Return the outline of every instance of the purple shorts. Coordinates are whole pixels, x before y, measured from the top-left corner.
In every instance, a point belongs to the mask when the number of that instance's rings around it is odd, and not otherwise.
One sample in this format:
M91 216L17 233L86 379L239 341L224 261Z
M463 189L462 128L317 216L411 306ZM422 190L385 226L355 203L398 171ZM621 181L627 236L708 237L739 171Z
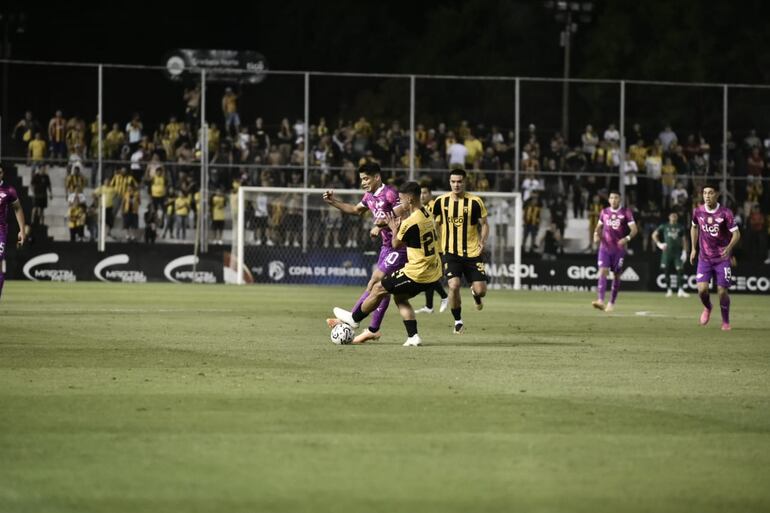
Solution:
M382 246L378 259L378 269L385 273L386 275L402 268L407 263L407 258L405 248L398 250L391 248L393 247Z
M697 266L697 272L696 279L697 283L710 283L712 276L715 277L717 285L724 288L729 288L731 283L731 269L729 260L725 260L717 262L709 262L705 260L699 259Z
M624 258L626 253L625 251L619 251L613 252L607 251L604 247L600 247L598 254L597 264L599 268L605 267L610 269L614 273L618 273L622 270Z

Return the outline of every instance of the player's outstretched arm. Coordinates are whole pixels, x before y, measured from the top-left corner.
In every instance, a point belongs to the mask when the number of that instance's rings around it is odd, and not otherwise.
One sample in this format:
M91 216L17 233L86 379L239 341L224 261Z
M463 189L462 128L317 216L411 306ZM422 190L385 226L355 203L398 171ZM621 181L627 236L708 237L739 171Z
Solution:
M334 190L326 190L322 196L323 200L328 204L347 214L360 215L364 213L367 209L366 207L360 204L354 205L340 201L334 194Z

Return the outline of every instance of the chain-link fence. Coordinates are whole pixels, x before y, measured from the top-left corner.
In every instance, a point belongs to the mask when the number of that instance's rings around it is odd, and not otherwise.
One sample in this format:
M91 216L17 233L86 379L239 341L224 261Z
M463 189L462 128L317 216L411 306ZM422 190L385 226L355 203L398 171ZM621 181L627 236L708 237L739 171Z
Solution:
M369 159L379 161L387 181L422 180L445 189L448 168L461 165L469 171L469 186L476 191L521 191L525 199L546 207L563 200L572 226L588 225L594 200L601 202L610 189L619 189L639 212L654 217L674 208L688 213L705 182L719 183L727 203L746 214L756 204L765 215L770 209L767 187L770 156L770 87L759 85L702 84L508 77L435 76L268 71L259 83L239 80L235 69L229 81L208 80L204 70L192 70L172 81L164 68L129 66L4 61L9 109L2 118L2 158L12 178L29 198L38 235L73 240L99 239L103 246L113 240L197 241L205 251L207 243L232 240L233 199L240 185L356 188L358 164ZM210 231L224 221L224 233Z

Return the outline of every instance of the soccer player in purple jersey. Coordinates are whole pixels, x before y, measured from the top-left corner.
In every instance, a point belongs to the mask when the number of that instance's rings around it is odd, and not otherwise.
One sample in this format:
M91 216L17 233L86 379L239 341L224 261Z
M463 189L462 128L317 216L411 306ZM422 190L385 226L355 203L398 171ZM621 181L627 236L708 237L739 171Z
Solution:
M692 214L690 263L694 265L697 257L697 287L699 296L704 306L700 319L700 324L705 326L709 321L712 308L709 292L712 276L716 280L722 319L722 330L727 331L731 329L729 319L730 299L728 294L731 278L730 260L733 249L740 239L740 232L731 210L717 203L718 194L715 187L707 184L702 191L704 204L695 209ZM700 252L695 251L700 246Z
M614 309L620 285L620 277L628 243L637 235L638 229L634 220L631 210L620 206L621 198L619 193L612 191L609 196L609 207L601 211L594 234L594 243L600 242L598 256L599 277L598 282L598 299L591 303L595 308L608 312ZM611 269L613 273L613 278L610 302L604 303L607 284L607 276Z
M19 228L17 243L17 247L22 246L25 240L26 226L24 214L15 189L4 182L4 172L2 166L0 166L0 296L1 298L5 276L5 257L8 229L8 220L9 210L13 209Z
M368 209L372 214L374 225L370 232L372 238L380 237L382 242L377 268L372 274L366 289L351 311L355 311L369 295L373 286L381 280L384 276L402 268L407 260L405 245L395 250L392 245L393 233L387 222L388 217L392 215L402 218L407 211L399 204L399 192L393 187L383 184L379 163L367 162L360 166L358 171L361 181L361 188L366 192L361 201L355 205L343 202L334 196L334 191L328 190L322 194L325 202L346 214L363 215ZM390 302L390 294L382 298L373 314L370 326L354 338L353 343L358 344L381 338L380 325ZM330 318L326 321L330 328L341 321Z

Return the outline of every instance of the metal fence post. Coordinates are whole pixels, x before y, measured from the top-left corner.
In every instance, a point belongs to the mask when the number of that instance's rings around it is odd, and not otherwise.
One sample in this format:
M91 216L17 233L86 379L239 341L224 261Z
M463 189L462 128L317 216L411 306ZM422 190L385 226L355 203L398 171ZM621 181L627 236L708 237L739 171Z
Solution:
M515 78L515 119L514 134L515 138L514 145L515 149L514 162L514 171L515 177L514 191L518 192L520 188L520 160L521 156L520 147L520 78Z
M626 206L628 206L625 195L625 160L626 150L625 127L625 81L621 80L620 83L620 101L619 124L620 137L619 146L619 191L621 199Z
M727 204L727 182L728 160L728 116L729 112L728 107L728 85L723 85L723 125L722 129L723 133L722 150L722 171L721 192L724 204Z
M415 130L415 111L416 107L415 102L416 78L415 75L410 75L410 155L409 164L410 168L409 173L409 180L414 182L415 168L415 139L416 135Z
M103 64L98 65L98 108L97 121L98 127L97 184L101 191L99 202L99 230L98 251L103 253L106 249L106 195L103 186Z

